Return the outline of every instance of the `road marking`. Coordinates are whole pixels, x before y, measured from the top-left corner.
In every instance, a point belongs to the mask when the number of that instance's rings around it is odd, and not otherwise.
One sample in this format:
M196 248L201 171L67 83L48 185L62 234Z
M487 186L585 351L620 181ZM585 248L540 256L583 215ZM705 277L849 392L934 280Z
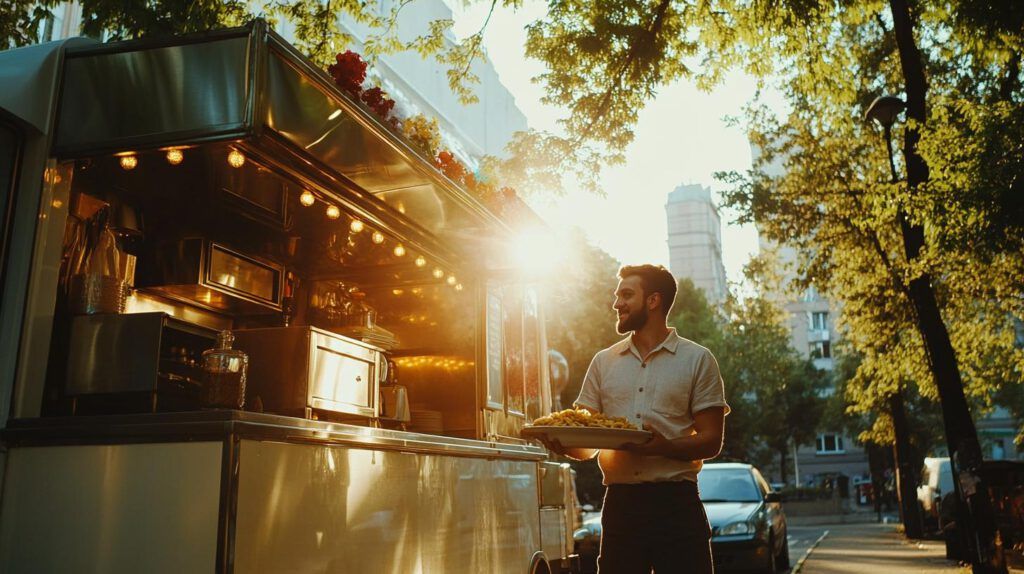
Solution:
M798 561L791 571L791 574L796 574L800 572L804 563L816 546L829 534L829 530L825 530L823 534L810 546L804 554Z

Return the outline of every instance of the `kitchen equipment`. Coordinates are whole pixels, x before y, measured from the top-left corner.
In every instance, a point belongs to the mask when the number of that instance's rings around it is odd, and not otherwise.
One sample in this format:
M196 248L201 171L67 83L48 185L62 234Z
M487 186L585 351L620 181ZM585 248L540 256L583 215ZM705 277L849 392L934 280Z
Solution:
M198 407L198 394L201 379L200 352L212 346L217 332L173 318L163 312L115 315L83 315L72 318L67 359L67 373L64 390L66 396L89 405L91 412L103 413L121 403L117 398L126 395L140 395L136 410L163 410L159 403L175 404L181 409Z
M235 314L264 314L281 311L284 286L284 267L260 257L245 254L204 238L188 238L160 246L147 258L141 259L147 264L137 272L137 287L172 299L183 300L208 309Z
M234 337L231 331L225 330L218 334L216 348L204 351L202 355L203 380L201 398L202 406L216 408L243 409L245 402L245 394L248 357L245 352L232 348Z
M385 372L385 360L381 349L315 327L294 326L237 330L235 346L249 354L250 360L247 393L249 400L260 399L266 412L310 418L341 414L372 418L378 415L380 381Z
M381 387L381 411L380 418L396 421L402 423L408 423L411 419L411 415L407 391L406 387L399 385Z

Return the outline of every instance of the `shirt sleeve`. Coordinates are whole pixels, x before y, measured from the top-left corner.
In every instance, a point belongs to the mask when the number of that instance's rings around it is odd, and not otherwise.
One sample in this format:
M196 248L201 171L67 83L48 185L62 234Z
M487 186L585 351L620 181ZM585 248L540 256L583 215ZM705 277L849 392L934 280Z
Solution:
M724 407L724 414L728 414L731 409L725 399L724 384L717 361L709 350L700 362L697 371L696 380L691 398L691 413L696 413L712 407Z
M603 406L601 400L600 371L598 363L598 356L595 355L589 366L583 381L580 393L574 403L575 405L588 408L599 412L603 412Z

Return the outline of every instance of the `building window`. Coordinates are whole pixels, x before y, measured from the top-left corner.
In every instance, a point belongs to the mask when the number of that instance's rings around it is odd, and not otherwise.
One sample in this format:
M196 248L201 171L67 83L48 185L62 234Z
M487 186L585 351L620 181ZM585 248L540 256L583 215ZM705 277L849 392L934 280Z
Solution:
M830 341L819 341L810 343L809 347L810 357L814 359L831 358L831 348Z
M812 312L810 317L811 321L810 328L814 330L828 330L828 317L829 313L826 311L824 312Z
M845 453L843 437L835 433L818 434L816 445L816 454L821 454L825 455L832 454L841 454Z

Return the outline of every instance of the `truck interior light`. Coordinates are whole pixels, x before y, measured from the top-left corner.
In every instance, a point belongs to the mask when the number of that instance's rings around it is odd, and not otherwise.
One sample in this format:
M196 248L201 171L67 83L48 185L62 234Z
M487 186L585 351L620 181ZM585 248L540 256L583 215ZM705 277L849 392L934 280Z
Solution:
M365 226L363 222L358 219L353 219L350 225L350 230L355 233L359 233L363 230Z
M394 247L393 252L395 256L399 257L403 257L406 253L406 249L400 244L399 244Z
M339 218L341 213L339 208L334 205L329 205L326 209L326 216L330 219L334 220Z
M432 273L434 278L439 279L443 278L445 274L443 270L439 267L435 267Z
M166 161L171 165L177 165L181 164L184 158L183 150L178 149L171 149L166 151Z
M138 166L138 158L133 154L129 153L120 156L120 166L125 170L131 170Z
M423 267L425 266L427 262L425 257L421 255L416 257L415 261L415 265L418 267Z
M227 160L230 165L235 168L241 168L244 164L246 160L245 156L237 150L232 149L228 155Z
M308 190L305 190L301 193L299 199L302 206L308 207L312 206L315 202L315 197L313 193Z
M374 231L372 235L372 239L373 243L378 244L379 244L383 243L385 239L384 235L380 232L378 231Z

